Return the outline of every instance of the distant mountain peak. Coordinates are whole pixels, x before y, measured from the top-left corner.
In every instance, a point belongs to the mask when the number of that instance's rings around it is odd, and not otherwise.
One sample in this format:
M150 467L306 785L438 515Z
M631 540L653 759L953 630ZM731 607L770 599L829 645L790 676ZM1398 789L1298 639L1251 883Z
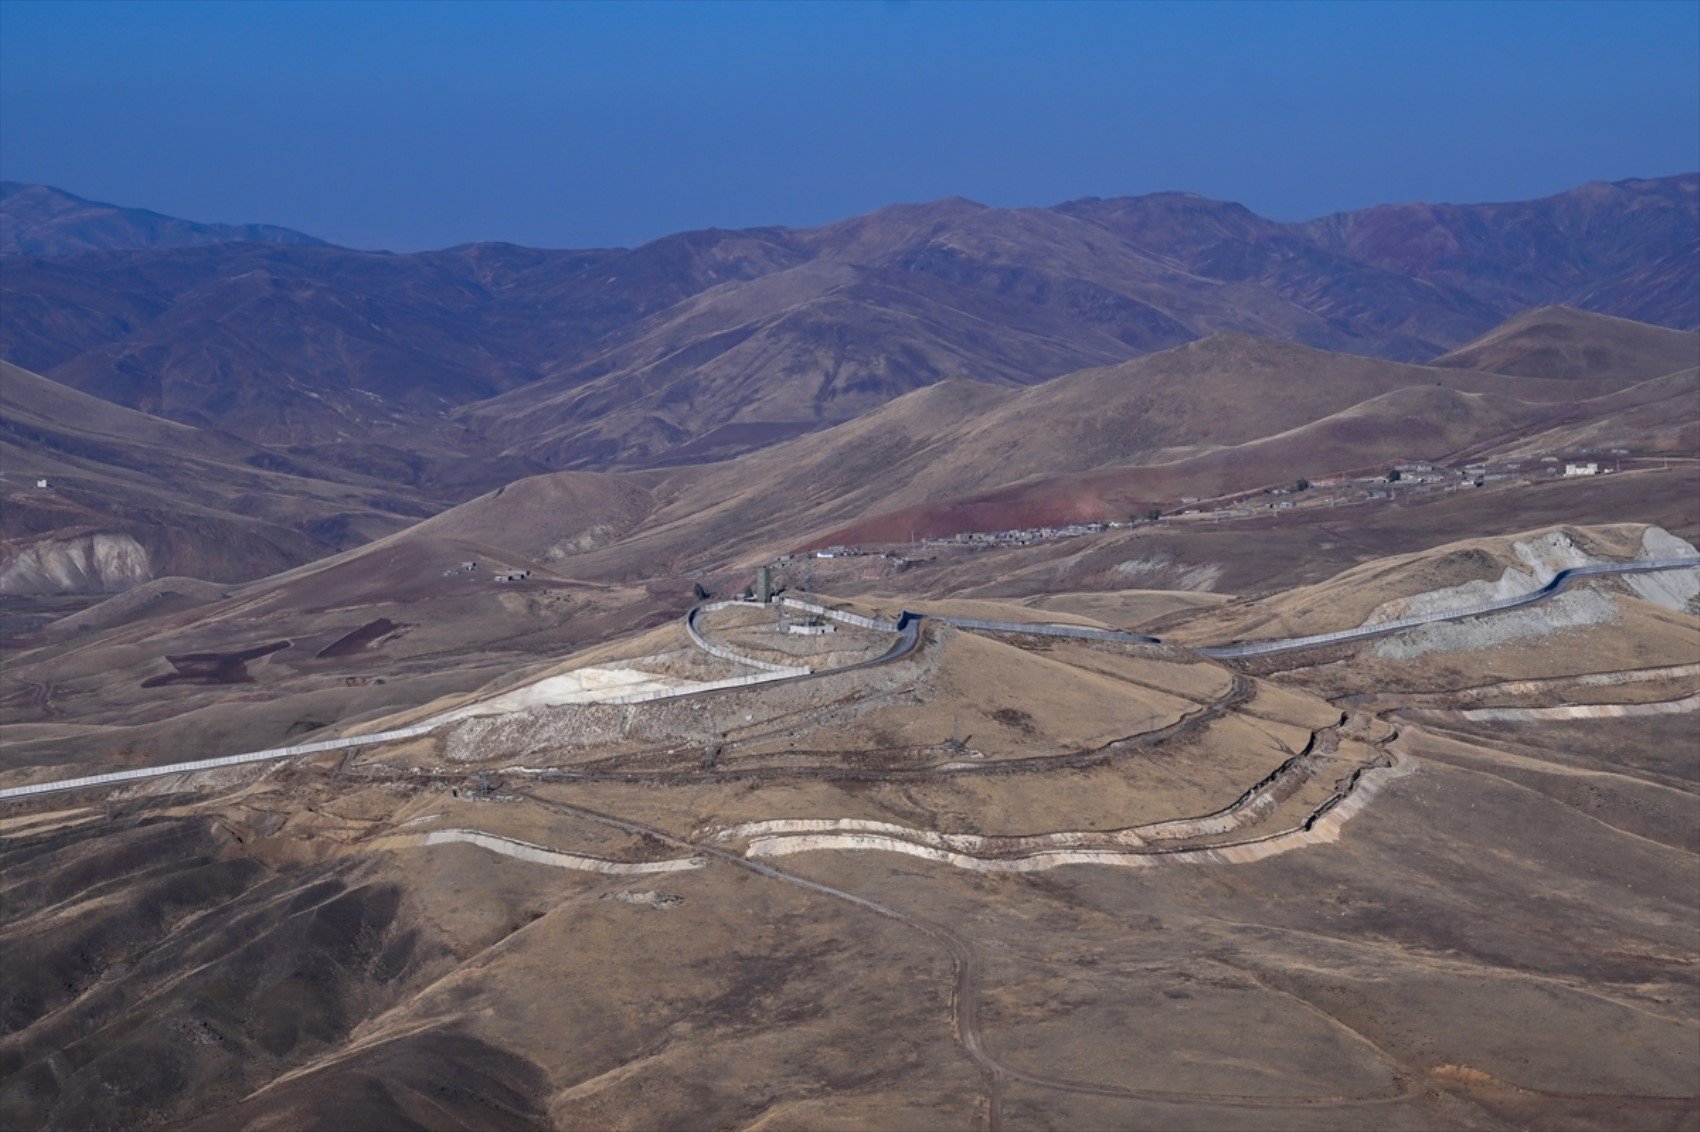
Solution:
M327 246L325 241L290 229L264 224L229 225L196 223L140 208L129 208L87 199L48 185L8 181L0 183L0 254L58 257L93 251L134 250L232 243L308 246Z

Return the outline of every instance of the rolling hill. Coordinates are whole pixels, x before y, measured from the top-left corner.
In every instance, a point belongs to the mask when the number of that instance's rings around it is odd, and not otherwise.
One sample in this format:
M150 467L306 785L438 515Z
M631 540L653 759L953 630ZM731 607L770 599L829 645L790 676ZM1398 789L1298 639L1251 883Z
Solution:
M1523 312L1476 339L1432 361L1433 366L1547 378L1654 378L1700 365L1700 335L1564 307L1549 307Z
M1641 384L1622 377L1551 379L1409 365L1230 335L1217 335L1114 366L1083 370L1025 390L955 378L916 390L842 424L718 463L613 473L567 472L541 475L483 495L385 542L386 548L407 545L417 536L473 550L500 547L519 565L548 570L558 578L620 583L723 568L800 547L1079 521L1119 520L1159 502L1291 483L1296 478L1524 442L1562 429L1607 428L1651 416L1693 422L1676 377ZM447 548L419 559L454 557Z
M881 602L930 598L1046 599L1163 590L1196 600L1137 600L1167 610L1318 580L1370 558L1550 523L1650 522L1694 538L1694 456L1700 453L1700 389L1694 369L1660 377L1532 377L1398 363L1223 333L1113 366L1088 368L1030 388L950 378L913 391L846 422L719 462L621 471L570 470L528 476L396 530L378 485L268 450L237 438L120 410L35 376L7 371L8 416L27 424L6 454L8 470L59 453L63 490L38 495L21 483L8 500L8 561L15 577L48 576L28 550L44 546L64 561L129 560L79 538L126 535L146 554L147 568L114 584L160 578L86 612L15 635L1 708L27 729L14 747L21 766L78 760L93 744L144 760L287 742L338 721L368 720L506 679L624 635L675 624L699 585L718 595L741 591L753 565L829 543L905 543L915 537L1141 516L1154 501L1175 512L1182 498L1252 492L1258 505L1222 522L1195 516L997 550L928 547L809 563L824 590ZM1394 501L1277 510L1261 489L1411 458L1517 459L1626 441L1641 459L1622 473L1571 481L1545 473L1518 487L1413 493ZM233 684L174 682L172 657L234 658ZM273 570L264 577L213 572L232 560ZM784 585L812 584L796 562L784 567ZM218 588L162 575L230 578ZM61 724L62 703L76 705L76 727Z
M1320 246L1360 262L1428 283L1454 288L1504 311L1544 305L1557 299L1615 295L1617 302L1608 308L1595 301L1581 304L1607 314L1690 329L1700 322L1691 257L1687 309L1673 308L1668 294L1656 285L1643 291L1625 284L1656 265L1655 277L1676 267L1669 259L1695 242L1694 215L1700 195L1700 175L1588 183L1539 200L1475 205L1422 204L1388 205L1316 219L1300 227Z
M1131 500L1145 502L1279 483L1303 475L1418 455L1434 455L1553 419L1576 397L1610 392L1628 383L1610 379L1572 384L1405 365L1231 335L1219 335L1115 366L1081 371L1026 390L1008 391L958 381L921 390L847 424L724 464L698 469L677 506L723 516L741 531L814 531L837 515L848 519L892 509L981 498L1009 501L1012 486L1136 465L1152 486ZM1017 513L1038 522L1126 517L1098 506L1036 514L1025 504L1002 521L950 526L954 520L916 521L914 529L927 535L1018 525Z
M622 583L705 570L806 546L1082 521L1118 520L1177 498L1217 496L1414 458L1517 456L1600 446L1683 456L1700 430L1692 369L1639 382L1634 376L1682 359L1695 336L1577 312L1545 311L1519 317L1435 366L1417 366L1230 334L1215 335L1116 365L1084 369L1032 387L948 378L884 402L843 423L720 461L613 472L582 470L524 477L536 464L494 457L466 462L505 476L503 486L368 549L422 564L427 577L463 558L500 558L507 567L546 570L558 578ZM385 477L316 459L305 445L290 453L125 410L21 371L8 370L11 467L36 469L68 486L52 495L17 492L7 532L14 558L26 544L111 531L149 540L150 577L169 572L225 579L256 577L394 532L401 515L422 516L444 504L443 496L380 486ZM438 549L408 556L398 548L422 538ZM1466 361L1548 376L1481 372ZM180 531L169 548L152 529ZM201 542L183 542L186 515ZM219 468L186 479L183 468Z
M160 576L183 575L225 582L255 578L347 548L412 523L442 505L409 489L340 475L225 434L195 428L114 405L10 365L0 364L0 461L4 466L4 508L0 523L0 593L111 592Z

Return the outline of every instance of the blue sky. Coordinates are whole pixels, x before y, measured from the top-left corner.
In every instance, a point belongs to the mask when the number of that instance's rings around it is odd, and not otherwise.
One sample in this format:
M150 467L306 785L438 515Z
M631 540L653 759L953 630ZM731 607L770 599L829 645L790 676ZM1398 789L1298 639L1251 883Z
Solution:
M1700 4L1678 0L1649 3L1094 4L857 3L853 4L147 3L4 0L0 4L0 176L201 220L283 223L350 246L411 250L488 239L555 247L631 244L684 228L820 223L892 203L958 194L1005 207L1178 188L1242 202L1265 215L1292 220L1389 201L1521 199L1591 180L1660 175L1700 168Z

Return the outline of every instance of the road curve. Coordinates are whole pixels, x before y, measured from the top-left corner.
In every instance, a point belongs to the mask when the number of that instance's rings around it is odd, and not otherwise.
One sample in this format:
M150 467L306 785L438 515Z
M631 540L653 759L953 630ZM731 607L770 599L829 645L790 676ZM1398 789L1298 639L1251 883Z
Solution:
M1683 558L1575 567L1559 571L1546 585L1527 594L1467 610L1430 614L1326 634L1200 647L1194 651L1213 659L1234 659L1384 636L1426 624L1462 620L1528 606L1552 598L1580 577L1651 572L1700 567L1700 556ZM436 729L428 725L154 767L146 767L0 789L0 802L66 791L115 785L140 780L382 743L415 737ZM922 621L931 620L961 628L1154 644L1163 643L1157 638L1115 630L1098 630L1080 626L989 621L924 615L905 610L891 626L899 637L883 655L838 668L787 675L775 674L774 683L822 678L894 662L911 654L919 646ZM695 606L686 615L687 629L696 640L695 620L702 606ZM682 693L680 698L711 692Z

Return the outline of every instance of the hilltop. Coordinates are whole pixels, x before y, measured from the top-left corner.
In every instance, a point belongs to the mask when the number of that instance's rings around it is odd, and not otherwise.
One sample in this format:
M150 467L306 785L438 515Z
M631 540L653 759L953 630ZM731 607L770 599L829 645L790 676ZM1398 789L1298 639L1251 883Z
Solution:
M1547 307L1521 313L1482 336L1430 362L1434 366L1555 379L1602 378L1648 379L1700 366L1700 333L1679 331L1566 307Z

